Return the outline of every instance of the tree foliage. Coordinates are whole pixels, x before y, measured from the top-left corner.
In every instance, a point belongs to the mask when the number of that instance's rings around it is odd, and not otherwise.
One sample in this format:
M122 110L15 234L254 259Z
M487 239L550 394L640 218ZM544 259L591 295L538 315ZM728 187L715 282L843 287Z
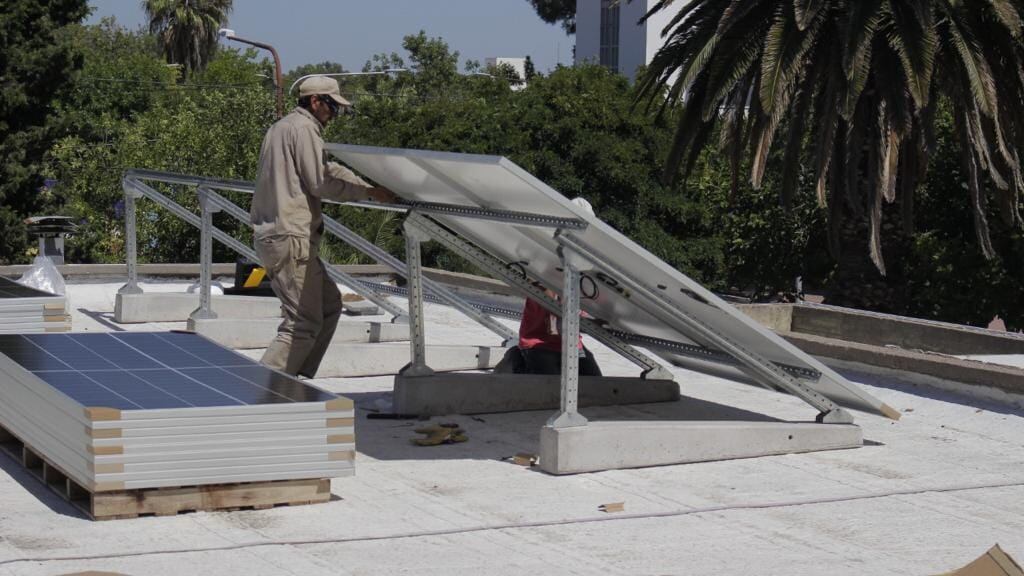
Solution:
M22 219L52 206L52 199L46 190L40 190L43 180L41 167L44 154L57 134L56 128L50 121L50 107L54 100L61 97L67 85L82 64L81 56L66 32L67 27L82 20L88 13L86 0L7 0L0 12L0 262L11 262L22 258L27 243Z
M216 50L219 30L227 22L227 18L232 9L233 0L142 0L142 6L147 16L150 33L156 35L161 49L168 63L179 64L184 68L186 76L195 71L201 71L211 59Z
M869 257L884 275L885 269L881 240L883 205L899 202L904 227L909 233L913 219L913 196L928 167L936 109L943 101L950 107L967 184L963 200L971 206L978 247L986 257L994 257L987 206L993 198L1006 225L1020 228L1019 191L1024 185L1018 153L1024 143L1024 84L1023 3L1019 0L741 0L697 0L684 4L667 0L658 3L651 13L680 5L671 23L671 30L641 83L641 94L649 103L680 110L675 140L667 164L668 174L688 173L712 136L718 135L735 174L748 154L750 180L755 190L764 183L770 150L779 146L784 152L780 190L782 203L789 206L800 185L799 172L805 157L813 173L808 183L821 205L830 207L833 252L839 253L841 221L845 214L867 219ZM986 193L983 185L986 178L995 185Z
M673 106L659 113L634 106L638 91L624 78L596 65L556 69L515 92L503 78L457 73L458 58L442 40L419 33L405 38L403 53L379 54L365 64L364 72L401 68L416 72L342 77L342 92L356 104L356 113L331 123L324 136L327 141L507 156L567 197L585 196L600 217L666 261L715 290L739 291L758 299L791 290L796 275L817 288L835 273L826 251L826 210L818 206L814 193L795 194L788 209L777 203L785 180L786 148L771 149L760 188L732 174L753 168L750 155L736 159L708 146L694 159L688 182L663 182L662 169L673 146L681 111ZM72 31L84 54L84 69L77 83L55 103L53 119L70 133L51 148L48 176L59 181L52 198L70 215L85 219L82 232L68 243L69 262L116 262L124 260L123 194L120 181L125 168L146 168L246 180L254 179L260 142L274 117L269 63L252 51L220 50L204 71L178 83L174 71L165 67L151 35L129 32L109 22ZM1019 230L993 217L991 233L996 259L977 259L970 204L958 201L969 187L960 157L952 106L937 106L930 172L915 192L917 231L900 239L905 249L890 260L905 270L895 284L903 298L888 311L983 325L997 313L1012 327L1018 327L1024 301L1024 247ZM199 232L146 199L138 201L141 261L196 261ZM331 205L326 211L360 234L401 257L403 248L397 213ZM423 245L426 264L467 271L469 265L431 243ZM328 240L322 254L334 264L370 261L342 243ZM193 189L167 186L159 189L198 213ZM219 213L214 224L248 243L248 228ZM797 173L798 190L814 186L815 168L806 162ZM327 62L293 70L290 75L333 69ZM217 260L234 260L235 254L215 244ZM246 194L231 195L240 206L248 206ZM122 82L98 82L89 78L121 78ZM708 138L719 138L721 125Z
M109 20L98 26L81 27L76 36L85 53L85 76L68 98L60 103L58 119L72 125L88 125L91 118L94 128L78 130L59 141L49 153L49 174L59 182L56 192L66 214L82 220L79 232L68 244L68 260L80 262L115 262L124 260L124 234L122 176L125 169L140 168L253 180L262 134L273 119L273 94L265 80L270 71L269 62L253 60L257 51L220 50L204 71L178 83L175 71L164 66L151 35L129 32ZM194 261L198 256L198 234L187 224L146 199L138 201L139 251L141 261ZM192 210L198 205L193 191L162 186L161 190ZM217 225L247 239L247 228L218 215ZM217 245L217 257L233 261L234 255ZM122 80L118 82L95 82L88 79L101 75Z
M552 24L559 23L568 35L576 33L576 0L528 0L541 19L548 23Z

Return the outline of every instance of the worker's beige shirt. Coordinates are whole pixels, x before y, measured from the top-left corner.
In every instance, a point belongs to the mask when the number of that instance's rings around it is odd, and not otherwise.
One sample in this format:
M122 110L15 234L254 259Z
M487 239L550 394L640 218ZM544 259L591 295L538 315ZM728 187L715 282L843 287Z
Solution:
M366 192L371 186L351 171L336 163L326 161L320 124L312 114L299 106L270 127L261 146L258 177L250 215L256 239L279 234L309 238L311 243L317 243L322 233L321 200L330 200L342 202L367 198Z

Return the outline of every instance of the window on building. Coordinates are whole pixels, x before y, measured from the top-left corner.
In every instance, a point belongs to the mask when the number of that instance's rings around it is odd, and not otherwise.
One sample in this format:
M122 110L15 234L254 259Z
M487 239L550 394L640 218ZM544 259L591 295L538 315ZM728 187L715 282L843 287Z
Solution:
M620 15L619 0L601 0L600 19L600 64L614 71L618 72L619 34L619 25Z

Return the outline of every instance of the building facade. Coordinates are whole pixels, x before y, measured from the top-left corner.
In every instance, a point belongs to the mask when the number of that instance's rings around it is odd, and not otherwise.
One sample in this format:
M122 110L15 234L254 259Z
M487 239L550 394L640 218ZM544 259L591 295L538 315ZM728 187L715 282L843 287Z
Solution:
M575 64L597 63L633 79L639 67L648 64L663 42L661 32L685 1L679 0L669 8L655 15L643 24L640 20L658 0L577 0Z

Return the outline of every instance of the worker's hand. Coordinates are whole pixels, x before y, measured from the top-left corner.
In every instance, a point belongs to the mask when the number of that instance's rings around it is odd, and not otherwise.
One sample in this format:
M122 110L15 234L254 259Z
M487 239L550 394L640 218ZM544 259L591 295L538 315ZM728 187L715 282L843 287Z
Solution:
M391 204L397 202L400 198L394 193L386 188L377 186L379 187L374 187L369 190L369 199L380 203Z

